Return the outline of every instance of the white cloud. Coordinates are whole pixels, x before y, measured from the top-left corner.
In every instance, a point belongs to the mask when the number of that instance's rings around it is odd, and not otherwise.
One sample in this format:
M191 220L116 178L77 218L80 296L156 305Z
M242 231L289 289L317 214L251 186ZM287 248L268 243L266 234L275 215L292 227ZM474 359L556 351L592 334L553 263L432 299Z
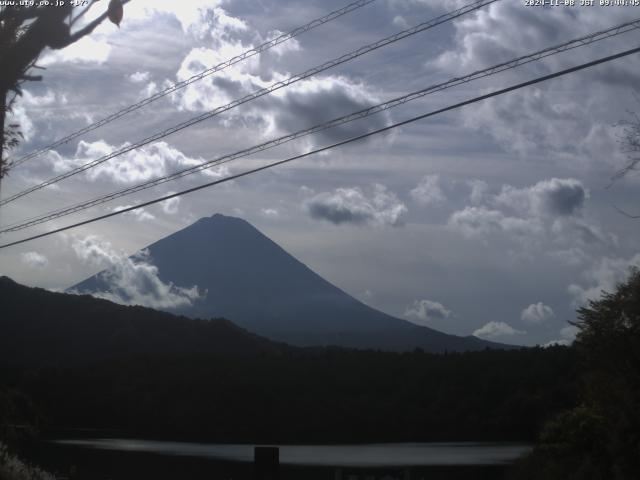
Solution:
M225 31L244 31L249 28L245 21L236 17L231 16L227 14L225 10L221 8L214 8L214 24L220 28Z
M168 215L173 215L178 212L181 200L181 197L175 197L159 203L163 212ZM174 192L167 192L167 196L176 193Z
M29 142L34 136L36 132L35 126L25 107L22 103L17 103L7 115L7 124L15 124L19 125L19 130L23 137L24 141Z
M487 198L489 190L489 186L486 181L478 180L472 180L467 183L471 188L469 199L472 205L478 205L485 202Z
M7 116L7 124L18 124L23 137L24 141L28 142L36 137L37 128L34 122L39 119L50 115L48 108L55 104L65 104L69 101L64 94L58 94L48 89L43 95L36 95L27 90L23 90L23 94L19 97Z
M108 286L108 290L91 294L96 297L127 305L139 305L152 308L167 309L189 306L205 295L200 292L197 286L186 288L176 286L170 282L166 283L160 280L158 268L153 265L148 251L143 251L133 257L128 257L124 254L116 251L109 243L95 236L89 236L84 238L75 238L72 243L72 248L80 260L92 266L105 270L99 276Z
M276 219L280 217L280 213L277 209L273 208L262 208L260 211L261 214L267 218Z
M318 194L305 202L305 207L311 218L326 220L335 224L374 225L386 225L397 226L401 225L408 209L397 197L393 192L388 191L384 185L374 184L366 193L358 187L344 188L339 188L332 192L326 192Z
M409 28L409 24L404 16L398 15L393 18L392 24L394 25L394 26L404 30L405 29Z
M572 325L564 326L560 331L560 338L552 340L542 345L541 344L542 348L547 348L553 346L568 346L572 344L575 339L577 334L579 330L576 326Z
M151 221L156 219L156 217L143 208L140 208L127 212L123 214L135 219L141 222L147 221ZM120 211L131 207L133 205L124 205L113 208L114 212Z
M47 134L46 130L51 130L53 125L57 125L64 124L54 107L63 108L69 103L67 94L62 91L56 92L48 88L41 95L35 94L28 90L23 90L21 96L17 97L15 102L12 107L8 112L6 121L7 125L18 124L18 130L22 135L19 148L21 148L33 141L38 141Z
M578 76L569 76L522 90L516 95L507 95L485 101L460 116L466 126L487 133L507 151L518 154L522 159L539 161L541 157L558 157L562 162L601 168L606 161L608 167L620 160L613 123L620 119L612 116L624 112L625 104L618 92L630 92L637 81L637 74L627 62L613 64L607 70L597 69L589 70ZM449 47L429 66L457 75L483 68L546 47L627 21L630 10L625 8L611 9L604 7L524 10L519 2L495 2L474 15L466 16L454 22L455 36ZM586 48L573 50L570 57L559 55L505 73L492 82L492 89L553 71L588 60L610 51L611 45L605 41ZM600 95L603 89L607 89L608 95Z
M27 90L24 90L20 102L29 108L44 108L52 106L56 104L66 104L68 100L65 95L53 91L48 88L45 93L41 95L34 94Z
M549 252L551 256L561 263L568 266L577 267L588 263L592 259L585 250L579 247L569 247L567 248Z
M362 110L379 102L379 97L372 88L363 83L358 83L344 76L324 75L305 79L286 88L276 91L253 106L246 115L262 120L265 135L271 135L289 133L316 125L353 112ZM380 115L374 115L368 118L367 122L352 122L317 133L311 138L306 138L307 145L321 144L320 139L328 142L341 140L348 137L352 137L386 125L390 117L385 113ZM271 72L276 82L288 76L277 72Z
M312 196L316 194L316 191L312 188L309 187L305 185L302 185L298 190L298 195L301 197L308 197Z
M181 169L196 166L204 162L203 159L190 158L164 141L160 141L142 147L113 158L90 169L85 172L85 177L90 181L108 180L120 184L138 183L169 174ZM55 151L48 152L47 157L56 172L65 172L127 147L128 143L117 146L111 145L102 140L92 142L80 141L75 154L73 158L63 157ZM224 166L202 170L201 174L215 178L220 178L228 174L228 167Z
M497 340L502 338L523 335L527 333L525 331L517 330L504 322L496 321L490 321L481 328L474 331L473 335L477 337L489 340Z
M281 57L289 53L294 52L301 51L302 48L298 39L294 38L279 44L272 48L270 51ZM282 35L284 32L278 30L270 31L267 37L270 39L276 38Z
M317 75L297 82L223 113L220 120L224 125L238 124L244 126L248 124L260 130L263 136L281 135L313 126L343 115L369 107L378 101L378 96L365 84L356 82L345 76L335 75ZM259 58L253 57L209 76L182 89L171 96L172 101L182 110L197 112L213 110L290 78L290 73L276 70L270 63L260 63ZM203 71L242 53L253 46L227 36L216 39L216 48L195 47L185 56L176 75L178 81L183 81ZM307 146L323 139L331 141L363 133L368 130L384 126L390 116L385 113L370 117L367 122L352 122L321 132L304 140ZM288 41L275 51L276 55L282 56L299 48L297 43Z
M575 338L579 331L578 327L577 327L573 325L569 325L564 327L560 330L560 335L562 339L571 342L576 339Z
M222 2L219 0L180 0L180 3L173 0L137 0L126 5L126 10L125 15L128 20L139 21L154 21L150 17L155 14L169 14L174 16L180 23L185 32L191 31L200 32L205 29L209 24L210 16L216 12L224 12L219 6Z
M449 218L448 225L467 236L488 235L494 232L506 232L517 236L528 237L542 232L542 227L538 221L506 215L501 211L484 207L479 207L471 206L455 212Z
M534 324L540 324L545 322L555 317L555 314L552 308L548 306L541 302L537 302L539 303L532 304L527 307L522 311L521 316L522 321Z
M142 89L140 93L140 97L141 99L145 99L154 95L159 92L159 88L157 83L153 81L151 81Z
M441 188L439 175L426 175L415 188L410 191L410 194L416 202L422 205L432 205L444 203L447 200Z
M505 184L497 193L491 193L485 183L469 182L471 188L470 199L472 204L452 213L448 221L448 226L469 237L496 235L501 234L530 248L542 249L547 254L559 256L559 252L571 253L570 257L563 259L563 263L574 264L588 257L584 249L609 248L617 244L617 238L613 235L606 233L585 214L585 206L589 196L588 191L580 181L572 178L563 179L553 178L538 182L532 186L520 188Z
M404 315L414 323L423 325L435 320L444 320L449 318L452 312L439 302L424 299L422 300L415 300L413 304L405 310Z
M31 252L26 252L21 254L21 258L23 262L32 268L43 268L49 265L49 259L44 255L34 251L29 251Z
M576 284L571 284L568 288L568 292L572 296L574 305L579 306L587 304L589 300L598 300L601 296L603 292L614 292L617 284L623 282L628 278L630 266L640 266L640 254L637 254L628 259L617 257L618 258L604 257L599 259L582 274L589 285L583 286Z
M138 71L128 76L129 80L134 83L144 83L148 81L150 77L150 73L147 71Z
M191 111L208 111L230 103L239 93L257 88L254 82L259 82L259 88L267 84L248 72L256 66L256 59L252 58L226 68L197 82L192 83L170 96L180 109ZM193 48L184 58L179 69L176 74L177 81L184 81L202 72L244 52L247 48L239 42L226 41L218 48L214 49L202 47Z
M38 63L40 65L45 67L56 63L85 63L103 65L109 58L112 47L102 36L95 34L83 38L69 46L60 50L48 50Z
M544 216L569 216L579 214L588 196L588 192L580 181L571 178L567 179L554 178L541 181L530 187L516 188L508 185L503 186L502 190L494 199L495 204L507 209L511 209L521 215Z
M547 348L555 346L568 346L572 343L570 341L563 339L555 339L557 340L552 340L541 345L539 345L543 348Z

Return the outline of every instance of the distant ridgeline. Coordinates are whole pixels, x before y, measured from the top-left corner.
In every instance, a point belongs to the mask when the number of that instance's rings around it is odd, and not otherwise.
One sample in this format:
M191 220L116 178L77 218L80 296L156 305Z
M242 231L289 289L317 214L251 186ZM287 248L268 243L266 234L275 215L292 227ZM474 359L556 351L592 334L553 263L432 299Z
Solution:
M198 286L207 295L190 306L169 310L192 318L226 318L251 331L274 340L300 346L332 345L356 348L370 348L394 351L405 351L421 348L429 352L473 351L488 348L514 348L511 346L485 341L472 336L463 337L446 334L393 317L367 306L325 280L292 256L244 220L218 214L203 219L149 246L150 260L159 270L159 277L164 282L180 286ZM113 287L107 282L102 272L70 288L81 293L110 292Z
M126 307L88 296L63 294L22 286L3 276L0 280L0 404L15 406L0 409L0 426L24 422L12 398L30 398L46 432L75 427L105 429L129 436L253 443L425 441L432 440L531 440L545 419L575 404L576 369L572 350L562 346L546 349L496 350L440 355L419 352L401 353L350 350L342 348L297 348L267 340L223 320L194 320L140 307Z

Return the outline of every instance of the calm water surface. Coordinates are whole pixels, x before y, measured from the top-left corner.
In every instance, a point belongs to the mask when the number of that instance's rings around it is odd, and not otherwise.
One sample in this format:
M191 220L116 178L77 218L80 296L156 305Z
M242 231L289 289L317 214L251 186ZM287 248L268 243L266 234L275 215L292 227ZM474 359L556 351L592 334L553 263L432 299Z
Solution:
M300 446L280 445L280 460L283 465L342 467L440 466L504 465L512 462L530 450L529 445L501 443L478 443L457 442L453 443L423 443L344 445L312 445ZM214 459L235 462L253 462L254 445L230 444L209 444L123 439L67 439L53 441L58 446L104 450Z

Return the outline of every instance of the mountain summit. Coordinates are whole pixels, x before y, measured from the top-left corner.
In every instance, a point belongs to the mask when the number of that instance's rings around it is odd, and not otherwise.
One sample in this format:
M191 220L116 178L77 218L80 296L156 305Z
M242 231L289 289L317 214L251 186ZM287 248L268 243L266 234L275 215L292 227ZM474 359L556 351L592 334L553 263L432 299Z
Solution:
M477 350L488 347L503 348L507 346L484 341L472 336L462 337L446 334L393 317L367 306L325 280L292 256L246 221L238 218L215 214L148 246L148 258L159 270L159 278L164 282L179 286L196 286L207 294L190 305L170 311L194 318L226 318L255 333L280 341L302 346L329 345L402 351L418 348L433 352ZM102 272L70 288L81 293L110 292L109 276Z

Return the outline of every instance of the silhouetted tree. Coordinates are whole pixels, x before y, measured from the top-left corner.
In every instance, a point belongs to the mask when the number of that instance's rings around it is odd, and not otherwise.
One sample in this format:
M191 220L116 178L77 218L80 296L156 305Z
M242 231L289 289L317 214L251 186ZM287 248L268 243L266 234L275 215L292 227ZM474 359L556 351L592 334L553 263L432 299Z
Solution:
M620 135L619 142L621 146L622 152L626 154L628 161L612 178L612 183L622 178L631 172L637 170L640 163L640 116L637 112L629 111L628 118L618 123L618 127L622 127L622 134ZM640 218L640 214L630 213L624 210L614 206L617 211L627 217L635 219Z
M624 167L616 173L613 180L621 178L637 168L640 161L640 116L635 112L630 111L627 119L617 123L623 129L620 137L621 151L627 155L628 161Z
M41 80L42 76L30 74L31 70L37 67L36 63L44 48L62 49L76 42L90 33L107 18L118 25L122 18L122 7L131 0L110 0L105 12L79 29L74 29L78 23L99 0L88 0L87 5L80 7L73 7L69 1L63 2L57 6L55 1L51 1L49 6L37 1L31 6L18 6L8 5L0 7L0 130L3 134L0 138L0 180L10 168L5 157L6 149L17 145L21 137L18 124L6 124L6 116L17 96L21 94L24 82Z
M614 293L603 293L601 298L578 310L578 319L575 325L580 329L574 345L581 363L582 377L582 402L577 408L562 414L546 426L532 455L522 463L517 479L597 479L626 480L640 477L640 270L633 269L628 280L618 286Z

